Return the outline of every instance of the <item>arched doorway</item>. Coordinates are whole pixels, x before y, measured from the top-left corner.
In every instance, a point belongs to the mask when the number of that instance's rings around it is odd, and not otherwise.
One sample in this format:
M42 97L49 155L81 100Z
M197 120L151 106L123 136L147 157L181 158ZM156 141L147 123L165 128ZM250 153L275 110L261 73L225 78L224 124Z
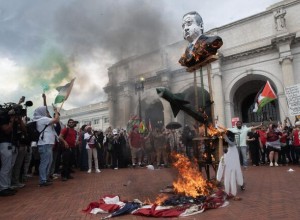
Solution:
M278 106L278 101L274 100L263 107L261 113L254 113L253 111L255 103L255 99L257 94L265 85L267 81L261 80L251 80L241 85L236 91L233 99L235 104L234 111L235 109L235 115L239 115L241 120L245 123L260 122L269 120L274 121L278 121L279 117ZM276 88L271 83L273 89Z
M160 100L155 100L155 101L150 104L149 103L146 107L145 114L145 121L148 125L149 121L150 121L153 127L154 126L163 126L164 124L164 117L163 106Z
M208 92L204 89L204 94L201 87L197 87L198 101L198 108L203 108L208 116L208 120L211 121L212 121L211 107L210 96ZM190 102L190 104L191 108L195 109L196 105L195 107L196 100L195 98L196 96L194 87L190 87L184 91L183 94L185 94L185 95L184 99ZM187 124L190 125L195 124L195 119L194 119L188 115L181 111L179 114L180 120L183 124Z

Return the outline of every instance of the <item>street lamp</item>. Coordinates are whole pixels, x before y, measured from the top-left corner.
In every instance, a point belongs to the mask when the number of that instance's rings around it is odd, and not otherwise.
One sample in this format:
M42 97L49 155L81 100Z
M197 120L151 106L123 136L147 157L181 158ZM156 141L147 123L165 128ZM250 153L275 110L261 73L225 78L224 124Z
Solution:
M140 122L142 121L141 104L141 92L145 91L144 90L144 80L146 80L142 77L140 77L139 80L138 79L135 83L135 94L138 94L138 100L139 114L139 118Z

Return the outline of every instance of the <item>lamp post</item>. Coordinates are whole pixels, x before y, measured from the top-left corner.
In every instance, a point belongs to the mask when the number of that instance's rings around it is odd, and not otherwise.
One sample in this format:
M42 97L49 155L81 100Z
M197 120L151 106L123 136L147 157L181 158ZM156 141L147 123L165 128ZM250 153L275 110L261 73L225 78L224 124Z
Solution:
M138 94L138 101L139 115L139 119L141 123L142 120L142 114L141 110L142 112L141 105L141 92L145 91L144 90L144 80L146 80L142 77L140 77L139 80L138 79L135 83L135 94Z

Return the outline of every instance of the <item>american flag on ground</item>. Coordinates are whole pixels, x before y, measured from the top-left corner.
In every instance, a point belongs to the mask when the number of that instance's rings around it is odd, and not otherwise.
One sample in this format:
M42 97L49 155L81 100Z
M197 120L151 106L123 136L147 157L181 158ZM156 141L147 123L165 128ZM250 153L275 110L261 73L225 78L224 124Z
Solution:
M140 200L136 199L130 202L126 201L121 201L119 196L105 196L101 198L96 202L92 202L88 205L86 209L82 210L85 213L97 214L100 213L111 213L101 219L105 219L127 214L137 215L151 217L183 217L198 214L203 212L209 209L215 209L220 207L224 207L228 205L228 201L226 199L226 192L220 190L207 197L201 202L190 203L177 205L171 205L165 206L153 204L143 204Z

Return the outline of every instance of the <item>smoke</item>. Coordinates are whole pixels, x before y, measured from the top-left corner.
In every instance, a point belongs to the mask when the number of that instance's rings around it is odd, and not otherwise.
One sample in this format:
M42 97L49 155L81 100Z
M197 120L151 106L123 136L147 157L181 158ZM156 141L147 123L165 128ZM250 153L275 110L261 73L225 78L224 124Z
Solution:
M165 2L161 1L156 2L148 0L139 1L133 0L103 0L99 1L93 0L64 0L53 0L48 2L36 0L10 0L2 3L0 7L0 57L9 57L21 67L25 78L22 82L24 89L29 88L31 92L35 86L38 91L49 91L50 99L56 94L53 89L76 77L72 93L65 106L77 107L105 100L106 96L102 88L108 83L107 68L119 60L132 56L149 52L174 42L174 36L179 36L173 32L174 28L170 23L170 13L163 10ZM88 94L89 99L85 100ZM77 95L75 99L71 97Z
M93 51L98 50L102 53L111 57L112 59L117 60L134 55L151 51L159 48L162 44L166 44L170 39L172 29L167 21L166 16L163 10L163 4L155 4L151 1L121 0L113 1L108 0L94 1L87 1L75 0L72 5L67 5L57 12L55 26L55 30L61 43L72 53L89 54Z

